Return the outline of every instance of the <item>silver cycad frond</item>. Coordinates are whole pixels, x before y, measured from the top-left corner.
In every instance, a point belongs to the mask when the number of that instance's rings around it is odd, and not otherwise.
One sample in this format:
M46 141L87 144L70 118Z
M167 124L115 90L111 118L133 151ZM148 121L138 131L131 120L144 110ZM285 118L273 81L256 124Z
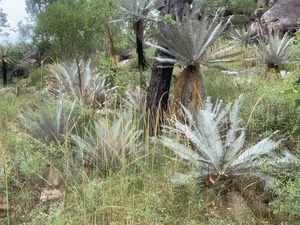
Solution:
M202 18L201 20L195 19L195 10L191 10L187 3L186 4L182 22L177 22L174 24L168 22L165 26L165 35L158 34L158 39L161 46L150 44L152 43L147 42L148 45L155 47L175 58L154 57L156 60L164 62L178 63L185 66L203 64L207 62L209 63L226 61L223 56L218 59L218 55L223 53L233 48L233 46L227 45L207 55L207 51L212 44L219 38L224 30L231 21L231 17L226 20L223 17L225 11L225 7L220 8L216 13L213 19L211 19L207 16Z
M84 161L84 164L96 167L100 170L107 170L114 169L121 165L131 156L138 153L139 144L138 141L141 135L142 131L138 130L131 119L131 115L124 115L119 118L115 118L114 121L110 121L106 118L102 118L93 121L92 125L89 129L85 127L85 131L82 137L78 135L72 135L71 138L74 144L74 147L76 151L76 158L80 164Z
M46 143L49 144L52 142L55 143L59 143L64 140L66 134L70 134L77 122L78 118L74 117L73 114L75 103L74 101L71 108L64 107L64 98L65 97L61 96L56 105L55 115L53 115L42 107L37 105L38 111L37 115L32 109L28 107L26 111L20 114L19 117L22 123L26 129L26 132L34 138L37 139L46 139Z
M118 4L121 10L121 15L122 19L111 21L113 22L128 21L137 22L140 20L146 20L151 21L155 19L151 13L154 9L155 11L155 1L153 0L123 0L118 3Z
M175 174L171 181L177 184L183 184L194 178L202 177L239 176L246 176L244 177L254 176L258 177L266 182L266 187L269 185L270 177L262 173L260 169L263 163L271 165L278 161L281 157L274 152L279 146L281 141L276 142L271 140L272 135L262 140L256 144L248 148L244 148L245 136L245 127L240 126L241 120L239 116L241 96L233 105L230 104L223 108L222 101L217 101L214 107L209 98L207 98L204 109L201 109L197 115L192 115L188 110L184 108L187 119L187 123L183 123L175 118L170 118L169 122L174 125L164 127L163 133L164 135L159 138L159 142L163 145L171 149L177 156L183 162L192 164L195 168L190 174ZM182 144L175 141L179 137L188 139L191 145ZM287 151L282 154L285 159L280 162L287 162L286 157L291 156ZM229 117L226 116L230 110Z
M290 63L289 53L290 47L295 38L289 38L287 32L281 39L278 33L273 34L275 35L270 34L269 37L269 41L270 42L266 43L262 40L259 41L259 44L258 49L260 54L262 58L269 67L273 67L282 65L288 63Z
M105 84L106 79L106 75L101 74L96 72L91 69L91 60L88 60L86 65L82 59L78 63L75 61L71 63L62 63L58 66L50 67L50 71L55 75L60 84L60 92L70 95L76 99L80 103L89 104L93 104L97 106L102 106L105 102L107 98L107 94L115 88L108 88Z
M249 28L247 29L244 27L240 28L234 28L229 34L229 35L234 42L241 44L248 44L255 40L257 37L257 36L254 31L253 31Z

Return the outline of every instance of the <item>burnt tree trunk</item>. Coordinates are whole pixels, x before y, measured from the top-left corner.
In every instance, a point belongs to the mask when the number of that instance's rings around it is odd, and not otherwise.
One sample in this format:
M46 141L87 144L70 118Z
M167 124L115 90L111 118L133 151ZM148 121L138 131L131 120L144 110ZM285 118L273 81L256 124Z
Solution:
M6 87L7 85L7 64L5 60L6 59L2 59L2 66L3 80L3 86Z
M143 20L139 20L139 21L134 23L134 29L136 36L136 52L138 55L138 61L139 69L145 70L146 68L147 70L147 65L144 54L143 43L143 34L144 30L143 25Z
M147 92L147 100L146 107L147 119L146 123L148 127L150 135L154 135L159 130L160 124L163 119L163 113L167 110L169 94L171 78L174 64L166 63L155 61L153 67L149 86ZM164 15L167 14L171 14L174 21L177 17L180 21L182 17L182 12L185 3L191 4L193 0L165 0L165 6L160 14ZM167 54L157 49L155 55L156 56L167 56ZM159 23L160 33L164 34L164 22Z

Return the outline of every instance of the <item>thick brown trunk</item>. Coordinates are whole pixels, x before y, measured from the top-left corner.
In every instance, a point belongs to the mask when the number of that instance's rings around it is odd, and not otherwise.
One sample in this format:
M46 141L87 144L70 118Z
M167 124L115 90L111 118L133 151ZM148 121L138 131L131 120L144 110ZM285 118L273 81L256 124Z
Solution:
M147 123L150 135L154 135L159 128L159 126L163 119L163 114L167 109L167 105L168 101L171 78L173 70L173 64L167 63L162 63L155 60L153 67L149 86L147 92L147 103L146 107L147 119ZM184 8L184 4L187 3L191 4L192 0L165 0L165 6L161 13L163 15L167 14L171 14L173 19L175 20L175 16L178 15L178 19L182 19L182 9ZM165 53L159 50L156 50L155 56L167 56ZM164 24L162 21L159 25L160 29L160 33L164 34Z
M205 92L202 80L202 76L199 70L199 65L197 66L189 66L184 69L178 79L174 87L173 92L173 98L171 102L171 113L176 115L178 118L182 117L182 109L181 104L192 113L198 113L200 108L203 108L204 102Z

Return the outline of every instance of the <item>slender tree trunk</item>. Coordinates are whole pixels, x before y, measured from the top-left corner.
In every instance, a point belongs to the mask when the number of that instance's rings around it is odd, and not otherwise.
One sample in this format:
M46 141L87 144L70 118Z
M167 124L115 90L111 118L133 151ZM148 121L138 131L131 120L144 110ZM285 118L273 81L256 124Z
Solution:
M167 110L171 78L173 70L173 64L167 63L162 63L155 60L153 67L149 86L147 92L147 102L146 107L147 121L146 121L149 131L149 135L153 135L159 130L159 126L163 119L163 113ZM181 21L182 15L182 9L184 8L184 4L187 3L191 4L193 0L165 0L165 6L161 13L163 15L167 14L171 14L174 21L176 14ZM159 25L160 29L160 33L164 34L164 24L162 21ZM165 56L167 54L157 49L155 55Z
M6 59L2 59L2 66L3 80L3 86L6 87L7 85L7 64L5 60Z
M133 24L136 37L136 51L138 55L138 61L139 69L145 70L147 68L147 64L144 56L143 43L143 34L144 30L143 25L143 20L138 20L140 21L136 22Z

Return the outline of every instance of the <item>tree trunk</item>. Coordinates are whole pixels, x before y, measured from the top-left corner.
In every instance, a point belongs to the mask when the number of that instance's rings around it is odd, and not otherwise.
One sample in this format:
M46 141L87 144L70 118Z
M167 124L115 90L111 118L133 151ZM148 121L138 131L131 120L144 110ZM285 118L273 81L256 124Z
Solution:
M136 51L138 55L138 61L139 69L145 70L147 68L147 64L144 56L143 43L143 34L144 30L143 25L143 20L139 20L139 21L134 23L134 29L136 37Z
M2 59L2 66L3 80L3 86L6 87L7 85L7 64L5 60L6 59Z
M159 129L159 126L163 119L163 113L167 110L171 78L173 70L173 64L155 61L153 67L149 86L147 92L147 99L146 110L147 118L146 124L150 135L154 135ZM187 3L191 4L193 0L165 0L165 6L161 13L163 15L167 14L171 14L174 21L176 14L181 21L182 15L182 9L184 8L184 4ZM165 57L167 54L157 49L155 55ZM161 21L159 25L160 29L160 33L164 34L164 23Z
M175 114L179 118L183 116L181 104L187 109L193 114L197 114L204 105L205 91L203 84L203 79L201 74L199 70L199 65L195 66L191 65L185 68L180 75L174 87L173 92L173 97L171 104L171 114Z

